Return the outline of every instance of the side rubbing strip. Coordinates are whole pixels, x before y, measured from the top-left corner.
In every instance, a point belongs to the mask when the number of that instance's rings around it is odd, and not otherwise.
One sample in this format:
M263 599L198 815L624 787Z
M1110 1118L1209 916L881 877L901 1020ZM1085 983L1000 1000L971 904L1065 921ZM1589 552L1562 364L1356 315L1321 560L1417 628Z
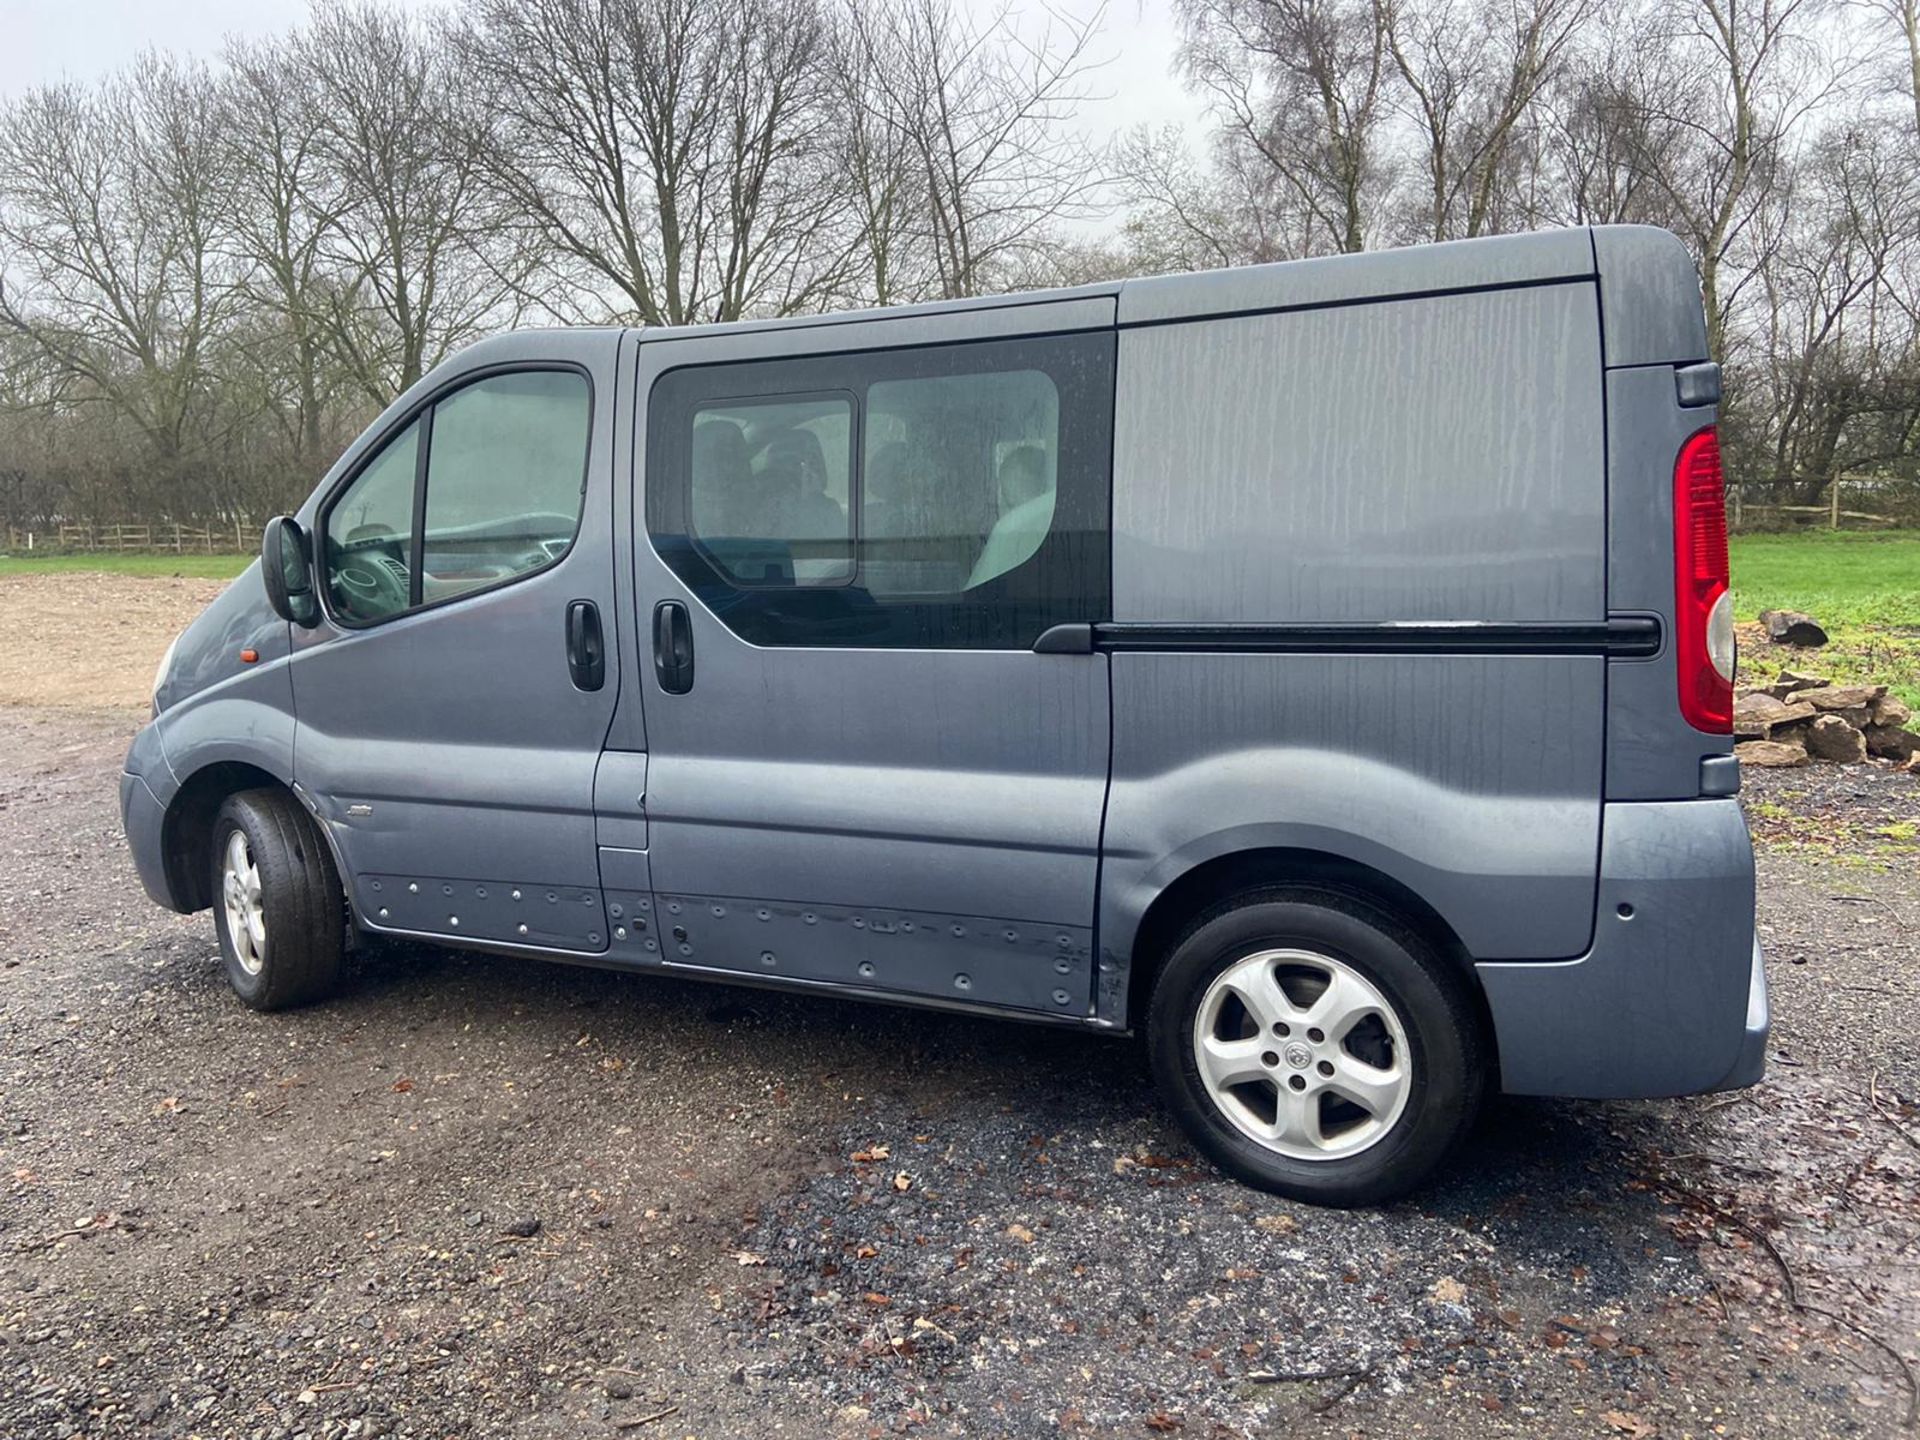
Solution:
M1258 625L1242 624L1166 624L1143 622L1104 622L1092 624L1092 649L1109 652L1296 653L1313 654L1372 653L1445 653L1471 655L1598 655L1619 658L1647 658L1659 653L1663 636L1657 616L1615 616L1601 622L1403 622ZM1039 653L1085 653L1084 626L1060 627L1045 632L1032 648Z

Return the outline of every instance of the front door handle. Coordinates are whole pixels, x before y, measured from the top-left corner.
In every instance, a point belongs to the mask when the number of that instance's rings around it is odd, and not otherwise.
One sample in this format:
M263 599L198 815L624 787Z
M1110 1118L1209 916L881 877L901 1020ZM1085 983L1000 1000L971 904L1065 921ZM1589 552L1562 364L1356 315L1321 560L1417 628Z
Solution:
M605 677L605 657L602 627L597 606L589 600L575 600L568 605L566 615L566 638L568 662L572 681L577 689L587 692L596 691L603 686Z
M685 604L675 599L657 603L654 614L654 660L657 678L663 691L670 694L685 694L691 689L694 677L694 648L689 616Z

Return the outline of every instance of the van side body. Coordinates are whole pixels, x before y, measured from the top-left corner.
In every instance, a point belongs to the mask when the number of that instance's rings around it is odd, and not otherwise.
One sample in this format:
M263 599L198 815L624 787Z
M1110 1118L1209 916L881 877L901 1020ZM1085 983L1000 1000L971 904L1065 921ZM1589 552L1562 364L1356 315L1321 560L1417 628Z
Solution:
M126 833L148 894L180 912L217 904L210 827L229 796L273 786L296 798L324 838L358 930L571 961L974 1011L1122 1033L1139 1027L1159 966L1199 919L1254 887L1309 883L1389 912L1451 969L1485 1025L1498 1089L1591 1098L1672 1095L1755 1083L1769 1022L1731 736L1693 728L1677 708L1675 456L1715 419L1718 395L1692 262L1665 231L1605 226L866 313L683 329L516 332L469 347L411 388L344 454L296 517L324 575L340 553L379 562L399 598L355 603L334 577L312 626L279 619L253 566L183 634L121 778ZM474 392L510 416L548 402L582 418L578 525L499 562L482 518L434 528L435 466L496 442L458 397ZM977 523L886 539L927 501L901 457L979 432L978 455L917 458L979 490ZM364 524L363 478L410 444L414 526ZM717 505L782 485L783 534L721 533Z

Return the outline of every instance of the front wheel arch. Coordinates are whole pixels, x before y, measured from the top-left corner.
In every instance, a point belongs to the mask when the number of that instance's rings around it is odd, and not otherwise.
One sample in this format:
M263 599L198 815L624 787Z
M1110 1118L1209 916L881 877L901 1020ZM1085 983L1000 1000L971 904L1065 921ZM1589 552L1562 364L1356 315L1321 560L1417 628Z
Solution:
M161 829L165 879L176 908L184 914L210 908L214 899L210 882L212 833L220 808L230 796L244 791L266 789L288 791L282 781L263 768L237 761L220 761L205 766L191 774L168 803Z

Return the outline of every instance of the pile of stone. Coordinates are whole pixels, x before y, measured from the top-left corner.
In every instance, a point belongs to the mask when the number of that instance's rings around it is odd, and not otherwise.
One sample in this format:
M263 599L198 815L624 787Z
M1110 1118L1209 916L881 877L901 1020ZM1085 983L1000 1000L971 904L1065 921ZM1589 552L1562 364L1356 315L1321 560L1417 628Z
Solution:
M1920 769L1920 735L1906 728L1912 716L1908 706L1880 685L1835 685L1823 677L1783 669L1776 681L1763 689L1745 691L1736 696L1734 715L1735 752L1744 764L1776 767L1805 765L1812 759L1858 764L1872 757Z

